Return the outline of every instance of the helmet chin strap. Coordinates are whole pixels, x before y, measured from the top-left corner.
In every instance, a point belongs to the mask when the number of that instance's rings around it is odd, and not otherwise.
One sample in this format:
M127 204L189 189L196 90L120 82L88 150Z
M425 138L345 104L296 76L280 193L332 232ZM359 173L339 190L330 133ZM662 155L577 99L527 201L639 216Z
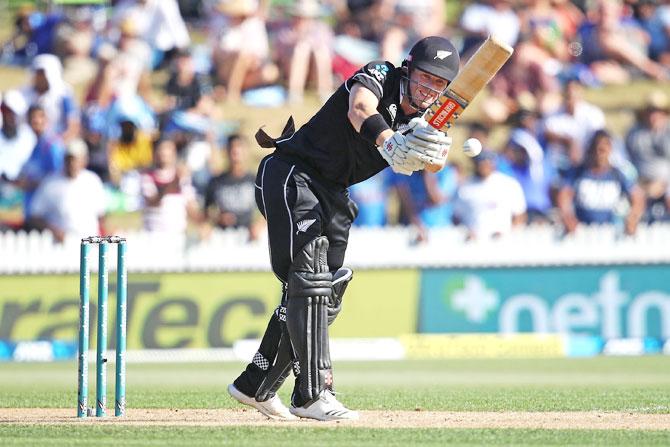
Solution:
M422 109L418 104L416 104L413 96L411 92L410 83L410 78L409 71L407 71L406 75L402 78L400 86L401 100L406 96L407 96L410 106L421 113L426 109Z

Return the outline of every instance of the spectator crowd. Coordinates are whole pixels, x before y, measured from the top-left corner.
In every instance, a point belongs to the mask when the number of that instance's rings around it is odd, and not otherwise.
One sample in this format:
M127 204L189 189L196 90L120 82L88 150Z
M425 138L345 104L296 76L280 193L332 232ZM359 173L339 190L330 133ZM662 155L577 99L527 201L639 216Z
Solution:
M464 225L470 239L495 237L525 225L553 225L569 234L581 225L618 224L626 234L635 234L638 225L670 220L670 0L492 0L459 2L442 0L122 0L96 6L63 6L40 10L30 1L14 9L11 36L0 46L0 66L24 66L30 81L16 89L0 85L0 230L50 230L56 240L117 231L104 220L110 212L140 212L144 230L171 233L194 229L205 239L213 228L247 228L252 240L264 231L254 201L255 150L248 135L238 133L222 122L223 110L241 103L260 107L302 104L307 92L322 102L363 64L378 58L399 65L416 39L430 35L445 35L458 45L464 61L490 33L515 47L515 54L493 81L481 102L480 113L458 124L483 143L484 151L469 163L465 158L436 173L420 171L409 177L395 175L389 170L350 189L360 208L356 226L413 225L419 242L429 237L429 228ZM585 100L585 91L641 81L655 85L631 112L634 118L626 129L613 129L600 105Z

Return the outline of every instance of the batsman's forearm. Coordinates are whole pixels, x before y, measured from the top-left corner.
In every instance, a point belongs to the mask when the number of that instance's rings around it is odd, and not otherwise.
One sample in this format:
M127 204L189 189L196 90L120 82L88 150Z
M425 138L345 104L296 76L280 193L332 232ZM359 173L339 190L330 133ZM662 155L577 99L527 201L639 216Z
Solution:
M364 121L371 116L378 113L377 108L379 102L376 96L368 89L361 84L356 83L351 89L349 100L349 106L347 116L352 125L357 132L360 132Z

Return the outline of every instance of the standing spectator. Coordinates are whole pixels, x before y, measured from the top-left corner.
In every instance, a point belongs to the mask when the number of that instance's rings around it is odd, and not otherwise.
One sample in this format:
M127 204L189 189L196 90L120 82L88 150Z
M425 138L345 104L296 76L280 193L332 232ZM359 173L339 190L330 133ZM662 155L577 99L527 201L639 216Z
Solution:
M23 89L24 98L28 104L38 104L43 108L47 116L48 128L49 132L60 137L65 143L78 136L80 131L79 112L71 87L65 83L62 77L62 65L58 58L51 54L43 54L36 57L33 61L32 67L33 73L32 84Z
M612 138L607 131L599 130L593 137L587 150L585 160L582 166L575 170L558 194L558 207L565 229L569 233L574 232L579 223L586 224L615 224L617 219L617 209L622 198L626 197L630 203L630 209L624 221L624 229L627 235L635 233L639 221L644 211L644 194L640 188L624 176L620 170L612 166L610 159L612 152Z
M545 138L547 142L547 154L554 165L562 174L582 163L585 147L595 132L605 127L605 115L600 108L583 100L583 86L576 80L571 80L565 84L564 93L564 102L560 111L546 118L544 125Z
M273 83L278 79L278 69L270 60L270 48L264 13L259 7L258 0L219 0L218 7L219 12L225 16L227 22L221 34L215 33L215 40L213 57L215 78L217 84L222 85L225 89L227 99L234 102L239 100L242 91L250 88Z
M649 210L653 215L658 203L662 203L665 193L670 183L670 105L667 95L659 90L651 93L647 99L645 107L639 111L637 121L629 131L626 140L626 146L631 160L638 172L640 184L645 192L649 202Z
M474 176L458 188L454 208L455 219L467 227L469 239L483 239L505 235L514 227L523 225L526 221L526 205L523 192L518 182L511 177L496 170L496 153L484 149L478 156L474 158L475 170Z
M503 152L503 156L499 168L503 172L513 177L521 185L527 205L528 223L548 223L552 206L552 193L557 181L556 171L550 161L545 155L537 134L537 115L534 111L520 110L513 118L513 128L508 142Z
M182 17L176 0L122 0L114 9L114 16L111 23L116 26L125 21L130 21L136 26L139 37L149 44L153 52L151 59L151 67L158 67L166 57L166 53L179 49L186 48L191 43L188 31Z
M395 185L400 199L401 211L401 224L414 226L418 232L416 242L425 242L428 237L428 229L448 226L452 226L453 214L453 201L458 185L458 170L452 166L445 166L445 168L435 173L420 171L410 176L396 176L397 181Z
M232 228L245 228L249 230L250 241L258 238L260 229L256 211L254 177L248 170L248 141L240 135L234 134L229 137L227 145L228 165L227 170L218 176L211 179L207 187L205 198L205 212L214 207L213 221L216 226L223 229Z
M279 33L275 40L277 48L277 59L280 63L282 72L288 81L289 101L296 103L302 102L305 87L311 73L316 80L316 88L323 103L329 97L333 90L332 59L333 34L329 26L319 18L322 13L320 4L315 0L298 0L288 9L292 19Z
M98 176L92 172L85 169L87 162L87 151L86 144L79 139L74 139L67 144L65 152L64 171L49 176L42 182L35 193L31 206L29 227L51 231L56 241L63 242L67 235L71 235L77 238L102 234L106 204L106 196L102 182Z
M143 224L145 230L178 234L182 234L186 231L189 217L200 221L199 212L194 189L190 182L190 178L186 170L178 164L177 150L175 144L169 140L161 140L156 145L154 159L154 167L142 174L141 181L142 196L144 201Z
M48 175L60 173L63 169L65 150L60 140L48 132L48 119L43 108L38 105L34 105L29 108L27 115L29 124L37 139L36 143L29 158L24 165L19 176L18 184L24 190L24 199L23 204L25 221L30 221L30 213L33 196L40 184Z

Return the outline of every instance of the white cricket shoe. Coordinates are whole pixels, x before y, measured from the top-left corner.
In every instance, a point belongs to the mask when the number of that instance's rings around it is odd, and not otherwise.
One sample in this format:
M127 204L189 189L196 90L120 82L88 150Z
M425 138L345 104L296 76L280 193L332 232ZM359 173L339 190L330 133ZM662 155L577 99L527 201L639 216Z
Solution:
M324 421L349 420L355 420L359 418L359 414L355 411L350 410L337 400L331 390L325 390L320 394L319 398L307 407L300 407L290 406L290 412L295 415L304 418L309 418Z
M275 395L269 399L262 402L256 401L254 397L249 397L237 389L234 384L230 384L227 389L229 394L240 403L254 408L269 418L275 420L298 420L280 400L279 396Z

